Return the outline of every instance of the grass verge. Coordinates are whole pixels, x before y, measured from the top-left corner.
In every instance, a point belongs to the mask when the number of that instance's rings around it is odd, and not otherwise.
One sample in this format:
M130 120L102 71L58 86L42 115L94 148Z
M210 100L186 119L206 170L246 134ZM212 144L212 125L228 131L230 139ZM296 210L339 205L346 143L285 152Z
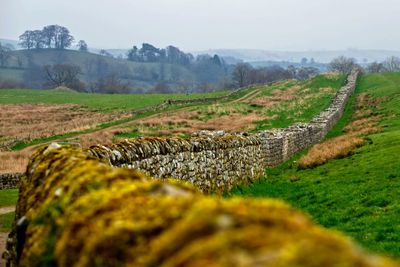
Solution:
M4 190L0 190L0 207L3 207L15 205L17 201L18 197L18 189L2 189Z
M310 214L316 221L324 226L342 231L349 235L369 250L400 257L400 200L398 196L400 189L400 161L398 156L400 151L400 73L387 73L361 76L356 92L368 94L375 98L385 97L385 102L381 103L380 109L375 111L382 117L380 124L384 128L384 132L368 135L366 144L349 157L333 160L315 168L302 170L297 168L295 163L302 153L276 168L267 170L267 177L259 182L248 186L239 187L231 192L230 196L240 195L247 197L269 197L282 199ZM341 135L343 127L349 122L353 112L354 100L349 103L344 116L329 136Z
M0 215L0 232L10 232L12 227L13 222L15 217L15 212L11 212L9 213L8 213Z

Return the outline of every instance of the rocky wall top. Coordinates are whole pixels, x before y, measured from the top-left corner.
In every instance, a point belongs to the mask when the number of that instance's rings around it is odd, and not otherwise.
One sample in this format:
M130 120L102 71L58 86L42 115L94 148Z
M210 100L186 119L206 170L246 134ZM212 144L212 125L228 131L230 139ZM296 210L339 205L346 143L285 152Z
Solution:
M348 238L314 224L311 219L280 201L267 199L227 199L202 195L193 186L174 180L164 181L153 179L133 170L113 168L75 147L54 145L39 149L30 160L26 174L22 179L14 226L7 240L7 249L3 256L11 267L28 267L51 266L57 267L136 266L142 267L159 266L317 266L382 267L398 266L394 261L365 253Z

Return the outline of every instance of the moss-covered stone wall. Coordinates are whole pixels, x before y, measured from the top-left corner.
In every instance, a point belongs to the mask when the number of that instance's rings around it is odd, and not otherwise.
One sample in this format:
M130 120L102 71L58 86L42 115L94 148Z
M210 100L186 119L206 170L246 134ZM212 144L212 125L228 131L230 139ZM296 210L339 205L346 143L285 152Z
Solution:
M133 266L296 266L352 266L357 267L396 266L395 262L381 257L367 254L350 240L340 234L322 228L314 224L311 219L280 201L265 199L224 199L214 196L203 195L193 186L179 181L154 179L134 170L112 167L75 147L52 145L40 148L31 158L26 174L22 177L14 227L8 238L7 250L4 254L9 266L33 267L46 266L62 267Z

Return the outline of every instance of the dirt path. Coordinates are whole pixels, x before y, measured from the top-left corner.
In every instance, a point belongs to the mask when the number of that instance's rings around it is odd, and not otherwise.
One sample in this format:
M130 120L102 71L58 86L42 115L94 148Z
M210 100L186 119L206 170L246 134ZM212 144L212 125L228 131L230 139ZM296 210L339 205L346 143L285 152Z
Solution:
M0 215L1 215L15 211L15 206L9 206L5 207L0 207Z
M255 98L255 97L261 93L260 89L255 89L257 90L252 91L249 93L238 99L232 101L229 103L236 103L241 102Z
M0 232L0 257L3 253L5 249L8 236L8 233ZM6 214L11 212L15 211L15 206L9 206L5 207L1 207L0 210L0 215ZM5 265L4 259L0 258L0 262L0 267L4 267Z

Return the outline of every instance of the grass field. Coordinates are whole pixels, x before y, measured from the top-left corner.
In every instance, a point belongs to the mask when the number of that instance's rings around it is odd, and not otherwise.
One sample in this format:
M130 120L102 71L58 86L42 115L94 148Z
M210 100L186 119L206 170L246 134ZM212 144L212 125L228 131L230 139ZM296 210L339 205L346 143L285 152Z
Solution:
M139 135L168 136L174 135L183 136L202 130L224 130L228 132L237 132L241 131L254 132L279 127L286 127L295 122L306 122L321 111L328 106L332 97L344 82L344 76L334 75L319 75L308 81L286 81L278 82L270 86L255 86L244 95L234 100L219 103L193 106L185 109L172 112L162 113L157 116L143 119L134 123L131 127L131 134L124 132L117 135L117 138L135 137Z
M228 94L230 92L226 91L200 94L199 93L193 94L97 94L68 92L63 92L48 90L15 89L0 89L0 104L35 104L39 103L50 104L76 104L88 108L93 111L109 112L112 111L126 111L144 108L160 104L169 99L193 99L197 98L221 96Z
M356 90L356 94L366 93L377 99L382 100L378 109L373 111L374 115L379 115L381 119L380 126L385 127L383 132L368 135L364 146L356 150L355 154L341 159L332 160L321 166L310 169L300 169L296 168L296 162L305 152L299 154L291 160L276 168L267 170L267 177L261 181L250 186L240 187L231 192L231 196L239 195L249 197L270 197L282 199L310 214L317 222L327 227L345 232L356 240L369 250L400 257L400 200L399 196L400 184L400 74L396 73L366 75L361 77ZM343 127L350 122L356 111L354 107L355 99L353 96L345 114L335 129L331 132L330 138L341 134Z
M11 231L12 225L14 221L15 217L15 212L11 212L4 214L0 215L0 232L7 232Z
M0 208L7 207L15 206L18 198L18 190L16 189L3 189L5 190L0 190ZM11 229L12 224L14 220L15 214L16 213L12 211L10 212L5 212L1 214L0 215L0 233L9 232Z
M15 205L16 202L18 198L18 189L3 189L5 190L0 190L0 208L3 207L14 205Z

